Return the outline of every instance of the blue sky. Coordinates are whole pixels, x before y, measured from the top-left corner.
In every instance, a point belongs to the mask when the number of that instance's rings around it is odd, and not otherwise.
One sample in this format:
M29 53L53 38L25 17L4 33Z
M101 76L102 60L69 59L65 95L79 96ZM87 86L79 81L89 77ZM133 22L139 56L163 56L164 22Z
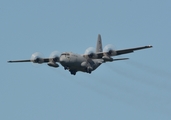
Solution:
M43 0L16 1L4 0L0 0L0 53L1 57L0 68L0 119L5 120L35 120L40 119L45 120L49 119L54 120L64 120L73 119L92 120L96 119L101 120L107 119L112 120L114 119L121 120L129 119L148 120L154 119L159 120L171 120L171 96L170 92L171 88L171 69L170 64L171 58L170 53L171 49L170 45L171 35L171 17L170 13L171 9L170 5L171 1L167 0L162 1L156 0L149 0L139 1L133 0L117 1L113 0L101 1L93 0L82 1L74 0L70 1L54 0L47 1ZM118 56L121 57L130 57L129 61L120 61L104 64L91 74L78 72L76 76L71 76L69 72L62 69L62 67L55 69L49 67L45 64L41 65L34 65L30 63L11 64L7 63L8 60L29 59L32 53L37 52L41 52L44 57L48 57L50 53L56 50L61 52L70 51L81 54L89 47L95 47L98 33L102 35L103 45L112 44L116 49L120 49L150 45L155 46L151 49L147 49L126 55Z

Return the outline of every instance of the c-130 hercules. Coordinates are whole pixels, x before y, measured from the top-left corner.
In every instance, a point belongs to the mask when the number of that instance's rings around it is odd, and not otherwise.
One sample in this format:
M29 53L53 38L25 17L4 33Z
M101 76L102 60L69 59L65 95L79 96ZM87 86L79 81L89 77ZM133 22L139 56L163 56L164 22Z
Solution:
M121 60L126 60L130 58L121 58L115 59L111 57L113 56L117 56L119 55L131 53L137 50L146 49L146 48L150 48L152 47L151 45L139 47L126 49L119 50L115 50L110 46L112 45L108 45L104 47L104 51L102 48L102 44L101 35L99 34L98 36L96 48L96 52L93 52L91 47L87 49L83 55L77 54L71 52L67 52L63 53L60 55L56 52L53 52L50 56L49 58L44 58L40 57L38 53L36 53L32 54L32 56L30 60L22 60L8 61L9 63L22 62L31 62L40 64L45 63L50 66L55 68L59 67L58 63L59 63L63 66L65 70L69 70L72 75L76 75L76 72L80 71L83 72L90 73L95 70L103 63L107 62L111 62Z

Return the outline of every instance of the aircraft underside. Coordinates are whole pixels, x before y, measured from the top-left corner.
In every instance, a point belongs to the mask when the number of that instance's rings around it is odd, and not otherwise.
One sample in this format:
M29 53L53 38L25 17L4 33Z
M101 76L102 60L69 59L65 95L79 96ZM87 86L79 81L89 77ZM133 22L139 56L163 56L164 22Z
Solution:
M72 75L77 75L75 74L79 71L84 72L91 74L91 73L94 69L92 67L88 67L84 68L85 67L80 66L76 69L75 67L66 67L65 65L64 69L69 71Z

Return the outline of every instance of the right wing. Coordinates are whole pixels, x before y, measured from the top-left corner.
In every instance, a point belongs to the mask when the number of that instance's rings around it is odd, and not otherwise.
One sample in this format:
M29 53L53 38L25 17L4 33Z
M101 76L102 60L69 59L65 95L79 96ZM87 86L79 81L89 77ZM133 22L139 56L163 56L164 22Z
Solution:
M55 62L59 62L59 59L57 58L35 58L37 59L29 60L19 60L9 61L7 62L12 63L25 62L31 62L40 64L44 63L48 63L46 64L49 65L51 67L55 67L56 68L60 66Z
M8 61L10 63L25 62L29 62L40 63L46 63L50 61L49 58L38 58L34 60L16 60Z
M12 61L8 61L9 63L18 62L31 62L31 60L16 60Z

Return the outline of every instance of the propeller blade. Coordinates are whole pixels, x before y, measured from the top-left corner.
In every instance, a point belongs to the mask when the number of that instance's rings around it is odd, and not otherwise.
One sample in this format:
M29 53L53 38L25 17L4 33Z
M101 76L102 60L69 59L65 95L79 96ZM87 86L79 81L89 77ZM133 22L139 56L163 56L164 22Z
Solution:
M59 51L55 51L51 53L49 57L49 61L54 62L59 62L60 55L61 55Z

